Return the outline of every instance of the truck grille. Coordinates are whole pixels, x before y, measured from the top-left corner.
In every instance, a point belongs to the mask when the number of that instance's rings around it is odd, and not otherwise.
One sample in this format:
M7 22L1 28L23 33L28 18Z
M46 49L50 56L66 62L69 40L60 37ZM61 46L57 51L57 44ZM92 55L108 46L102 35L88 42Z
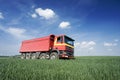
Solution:
M67 54L69 55L73 55L74 51L74 48L68 47L67 45L66 50Z

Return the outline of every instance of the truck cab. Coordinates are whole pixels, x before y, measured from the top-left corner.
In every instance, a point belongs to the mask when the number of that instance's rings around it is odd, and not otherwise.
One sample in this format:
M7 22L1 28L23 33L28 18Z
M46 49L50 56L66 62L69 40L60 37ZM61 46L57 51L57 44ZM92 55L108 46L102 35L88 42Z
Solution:
M59 58L70 58L68 59L73 58L74 58L74 40L71 38L65 35L59 35L61 36L56 36L55 38L54 45L53 49L59 50Z

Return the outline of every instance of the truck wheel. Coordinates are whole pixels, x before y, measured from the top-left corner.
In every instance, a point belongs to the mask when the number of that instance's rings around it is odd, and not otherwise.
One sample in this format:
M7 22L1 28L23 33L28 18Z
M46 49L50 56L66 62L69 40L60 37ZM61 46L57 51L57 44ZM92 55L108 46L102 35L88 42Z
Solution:
M46 54L45 53L41 53L39 57L39 59L46 59Z
M21 53L21 59L25 59L25 53Z
M30 59L30 53L26 53L26 59Z
M36 59L36 54L34 53L31 54L31 59Z
M50 55L50 59L59 59L57 52L52 52Z

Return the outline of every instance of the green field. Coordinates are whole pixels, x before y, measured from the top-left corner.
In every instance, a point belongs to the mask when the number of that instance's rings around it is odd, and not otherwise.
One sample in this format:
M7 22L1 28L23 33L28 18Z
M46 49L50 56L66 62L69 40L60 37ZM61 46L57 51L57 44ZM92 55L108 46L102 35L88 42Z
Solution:
M0 58L0 80L120 80L120 57L109 57L105 56L107 57L78 57L74 60L23 60L15 58Z

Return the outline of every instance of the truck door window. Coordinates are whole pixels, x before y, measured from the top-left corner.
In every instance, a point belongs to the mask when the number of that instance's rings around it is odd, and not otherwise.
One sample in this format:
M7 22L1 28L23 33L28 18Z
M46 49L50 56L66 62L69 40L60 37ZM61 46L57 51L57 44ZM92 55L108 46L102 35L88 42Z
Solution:
M58 43L62 43L62 37L58 37L57 40Z

